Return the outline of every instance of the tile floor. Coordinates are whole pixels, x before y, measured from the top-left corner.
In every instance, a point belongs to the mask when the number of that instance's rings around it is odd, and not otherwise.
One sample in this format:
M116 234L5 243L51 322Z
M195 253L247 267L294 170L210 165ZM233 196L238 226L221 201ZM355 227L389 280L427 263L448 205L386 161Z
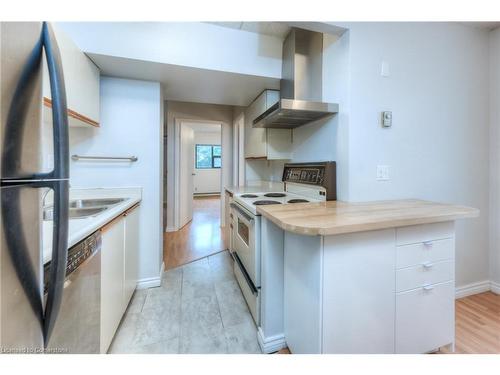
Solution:
M261 353L257 340L257 331L232 271L232 261L226 250L219 253L165 272L163 276L161 287L136 291L121 322L109 351L109 353L240 353L254 354Z

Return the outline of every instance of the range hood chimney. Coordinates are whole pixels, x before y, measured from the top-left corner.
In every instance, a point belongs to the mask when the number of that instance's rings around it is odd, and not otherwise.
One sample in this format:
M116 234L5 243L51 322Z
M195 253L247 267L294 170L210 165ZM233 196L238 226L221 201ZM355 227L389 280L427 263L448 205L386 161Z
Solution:
M331 116L338 112L338 104L322 102L322 78L323 34L293 27L285 40L283 46L282 78L280 84L280 100L253 121L253 127L264 128L274 128L289 129L310 123L325 117Z

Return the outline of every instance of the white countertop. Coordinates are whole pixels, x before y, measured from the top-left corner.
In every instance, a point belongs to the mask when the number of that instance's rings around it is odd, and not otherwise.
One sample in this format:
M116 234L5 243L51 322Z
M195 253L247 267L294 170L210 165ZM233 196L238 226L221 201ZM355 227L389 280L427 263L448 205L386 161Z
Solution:
M267 192L280 191L284 191L284 186L283 182L263 181L250 181L244 186L229 186L225 187L225 190L233 194L256 193L260 192L264 193Z
M69 219L68 242L68 249L91 234L134 205L141 201L142 197L142 188L96 188L94 189L71 189L70 194L70 200L76 199L95 198L127 198L126 200L110 207L106 210L92 217L81 219ZM51 260L52 250L52 231L53 221L43 221L43 228L42 238L43 250L43 262L45 264Z

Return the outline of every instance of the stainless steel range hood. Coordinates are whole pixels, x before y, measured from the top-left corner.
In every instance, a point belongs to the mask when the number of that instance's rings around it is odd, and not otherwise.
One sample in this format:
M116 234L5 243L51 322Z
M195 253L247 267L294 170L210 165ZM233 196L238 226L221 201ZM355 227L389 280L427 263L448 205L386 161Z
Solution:
M338 104L322 102L322 78L323 34L294 27L284 41L283 50L282 78L280 84L280 100L259 116L253 120L253 127L266 128L293 128L313 122L322 118L334 115L338 112Z

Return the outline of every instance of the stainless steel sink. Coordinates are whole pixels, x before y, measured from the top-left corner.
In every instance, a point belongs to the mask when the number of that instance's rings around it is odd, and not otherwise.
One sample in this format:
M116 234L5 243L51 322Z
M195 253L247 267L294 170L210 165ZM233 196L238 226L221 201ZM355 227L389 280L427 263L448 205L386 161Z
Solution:
M103 198L99 199L84 199L72 200L68 203L70 208L88 208L105 207L117 204L123 202L127 198Z
M69 219L83 219L88 218L94 216L108 209L108 207L101 207L79 208L69 208ZM53 207L43 209L43 221L53 221Z
M106 210L109 207L96 207L94 208L70 208L69 211L69 217L70 219L75 218L86 218L92 216L94 216Z
M117 204L130 198L97 198L95 199L83 199L71 200L69 203L69 219L83 219L98 215L100 213L106 210L110 207ZM49 207L45 207L43 211L43 219L46 221L53 221L53 207L51 206Z

